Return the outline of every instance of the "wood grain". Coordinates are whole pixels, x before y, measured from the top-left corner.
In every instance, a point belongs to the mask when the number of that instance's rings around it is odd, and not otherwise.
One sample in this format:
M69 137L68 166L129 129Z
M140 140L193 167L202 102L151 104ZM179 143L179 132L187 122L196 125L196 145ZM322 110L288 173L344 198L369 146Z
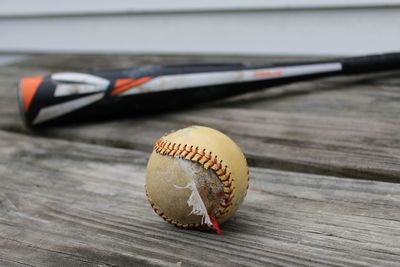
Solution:
M71 126L37 131L38 135L61 138L118 147L135 149L145 151L150 151L155 141L165 133L190 125L203 125L218 129L233 138L242 148L249 160L249 165L254 166L321 174L396 182L400 182L400 140L399 121L395 119L383 119L379 120L356 118L338 118L334 117L275 112L234 108L203 108L150 117L81 126Z
M136 151L8 133L0 131L0 263L4 265L26 266L62 266L95 265L103 266L144 265L169 266L173 265L230 266L234 265L253 266L273 265L286 266L378 266L396 266L400 260L400 213L400 184L303 174L260 168L251 168L251 186L246 201L234 218L222 226L223 236L205 232L181 230L162 221L152 210L146 201L143 187L148 153Z
M34 132L33 134L104 145L149 151L156 139L166 132L193 124L199 124L216 128L231 135L243 148L248 157L251 166L255 166L319 174L398 182L400 178L400 118L400 106L398 102L400 96L398 72L344 78L338 77L309 82L298 83L244 95L186 110L162 115L142 117L81 125L73 125ZM14 86L20 76L46 74L57 71L88 71L96 69L149 64L222 61L287 61L291 58L215 57L193 57L173 56L169 57L149 56L51 56L35 56L24 61L0 68L0 113L0 129L31 134L22 124L18 113Z

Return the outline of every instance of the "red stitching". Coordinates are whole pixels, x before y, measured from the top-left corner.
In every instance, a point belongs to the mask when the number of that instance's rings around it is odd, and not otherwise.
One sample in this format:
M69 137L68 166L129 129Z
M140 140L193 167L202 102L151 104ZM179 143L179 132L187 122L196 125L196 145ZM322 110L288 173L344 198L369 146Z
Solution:
M224 176L226 174L227 170L227 166L224 167L226 168L224 168L222 173L219 175ZM222 159L221 162L220 166L223 166L222 165ZM221 167L221 168L222 168L223 167Z
M174 157L176 153L178 153L179 150L177 149L175 150L173 150L171 156L173 156ZM179 147L179 146L178 145L178 147Z
M194 152L192 156L191 155L190 160L192 160L197 154L198 147L196 147Z
M226 177L222 179L221 177L221 182L222 180L224 182L230 179L231 174L230 172L227 176L225 175L220 175L222 176L220 177L224 176ZM225 172L226 174L226 171Z
M226 200L225 203L220 203L220 207L221 206L225 208L231 205L232 199L233 198Z
M154 147L155 151L164 155L169 155L175 157L176 155L180 156L184 158L191 153L194 154L190 156L190 160L198 162L204 166L211 160L212 164L207 167L210 168L214 167L213 169L216 174L222 183L223 182L230 181L226 186L224 183L224 194L227 198L224 203L220 203L221 208L219 217L222 216L228 212L228 208L232 205L233 192L233 188L231 176L231 172L227 175L228 166L223 166L223 160L218 161L217 156L213 157L211 150L206 156L206 149L202 149L201 153L197 146L194 150L193 146L188 147L186 143L181 150L181 144L172 143L165 140L159 139L156 143ZM176 225L180 227L199 228L203 228L205 225L182 225L170 219L169 218L169 222ZM200 162L205 156L206 160L202 163ZM155 212L162 217L166 215L161 215L157 211ZM198 157L197 160L193 160L197 154ZM155 205L151 203L154 210ZM166 218L162 218L167 221Z
M232 185L232 180L225 186L227 187L231 187Z
M216 163L217 157L216 155L213 161L212 159L212 164L208 166L208 168L212 168Z
M202 164L204 165L209 161L211 160L211 152L209 152L208 156L205 156L207 160Z

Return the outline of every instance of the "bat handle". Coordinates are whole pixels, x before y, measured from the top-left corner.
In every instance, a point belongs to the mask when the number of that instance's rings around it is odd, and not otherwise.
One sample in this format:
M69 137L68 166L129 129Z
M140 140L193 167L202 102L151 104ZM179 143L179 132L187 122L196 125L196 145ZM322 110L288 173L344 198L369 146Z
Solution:
M347 58L340 60L343 68L343 73L348 74L359 74L372 72L379 71L383 71L400 69L400 53L390 53L386 54L356 57Z

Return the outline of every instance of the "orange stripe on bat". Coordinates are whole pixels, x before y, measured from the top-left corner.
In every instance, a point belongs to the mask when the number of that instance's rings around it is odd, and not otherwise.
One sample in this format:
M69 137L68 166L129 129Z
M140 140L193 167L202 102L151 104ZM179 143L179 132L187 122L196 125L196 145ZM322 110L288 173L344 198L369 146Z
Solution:
M115 81L117 82L114 83L114 88L116 88L124 86L131 83L135 81L135 79L131 78L127 78L123 79L119 79Z
M144 77L137 79L130 78L122 79L117 80L114 84L114 88L112 92L111 91L111 95L115 95L123 92L133 87L137 86L146 82L152 79L153 78L149 76L145 76L147 77Z
M34 77L26 77L21 79L21 88L22 92L21 93L23 101L25 111L28 111L29 108L33 98L39 86L45 77L41 76L36 76Z
M280 70L276 70L278 71L268 71L254 72L253 77L256 78L263 78L276 77L284 75L282 74L284 73Z

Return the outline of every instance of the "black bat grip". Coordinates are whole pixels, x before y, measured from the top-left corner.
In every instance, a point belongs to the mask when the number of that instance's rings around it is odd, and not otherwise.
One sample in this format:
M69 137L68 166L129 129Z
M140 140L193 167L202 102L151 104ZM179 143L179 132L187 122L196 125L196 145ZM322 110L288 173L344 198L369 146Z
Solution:
M340 60L343 70L342 68L343 73L348 74L359 74L380 71L384 71L400 69L400 53L389 53L386 54L366 56L347 58Z

